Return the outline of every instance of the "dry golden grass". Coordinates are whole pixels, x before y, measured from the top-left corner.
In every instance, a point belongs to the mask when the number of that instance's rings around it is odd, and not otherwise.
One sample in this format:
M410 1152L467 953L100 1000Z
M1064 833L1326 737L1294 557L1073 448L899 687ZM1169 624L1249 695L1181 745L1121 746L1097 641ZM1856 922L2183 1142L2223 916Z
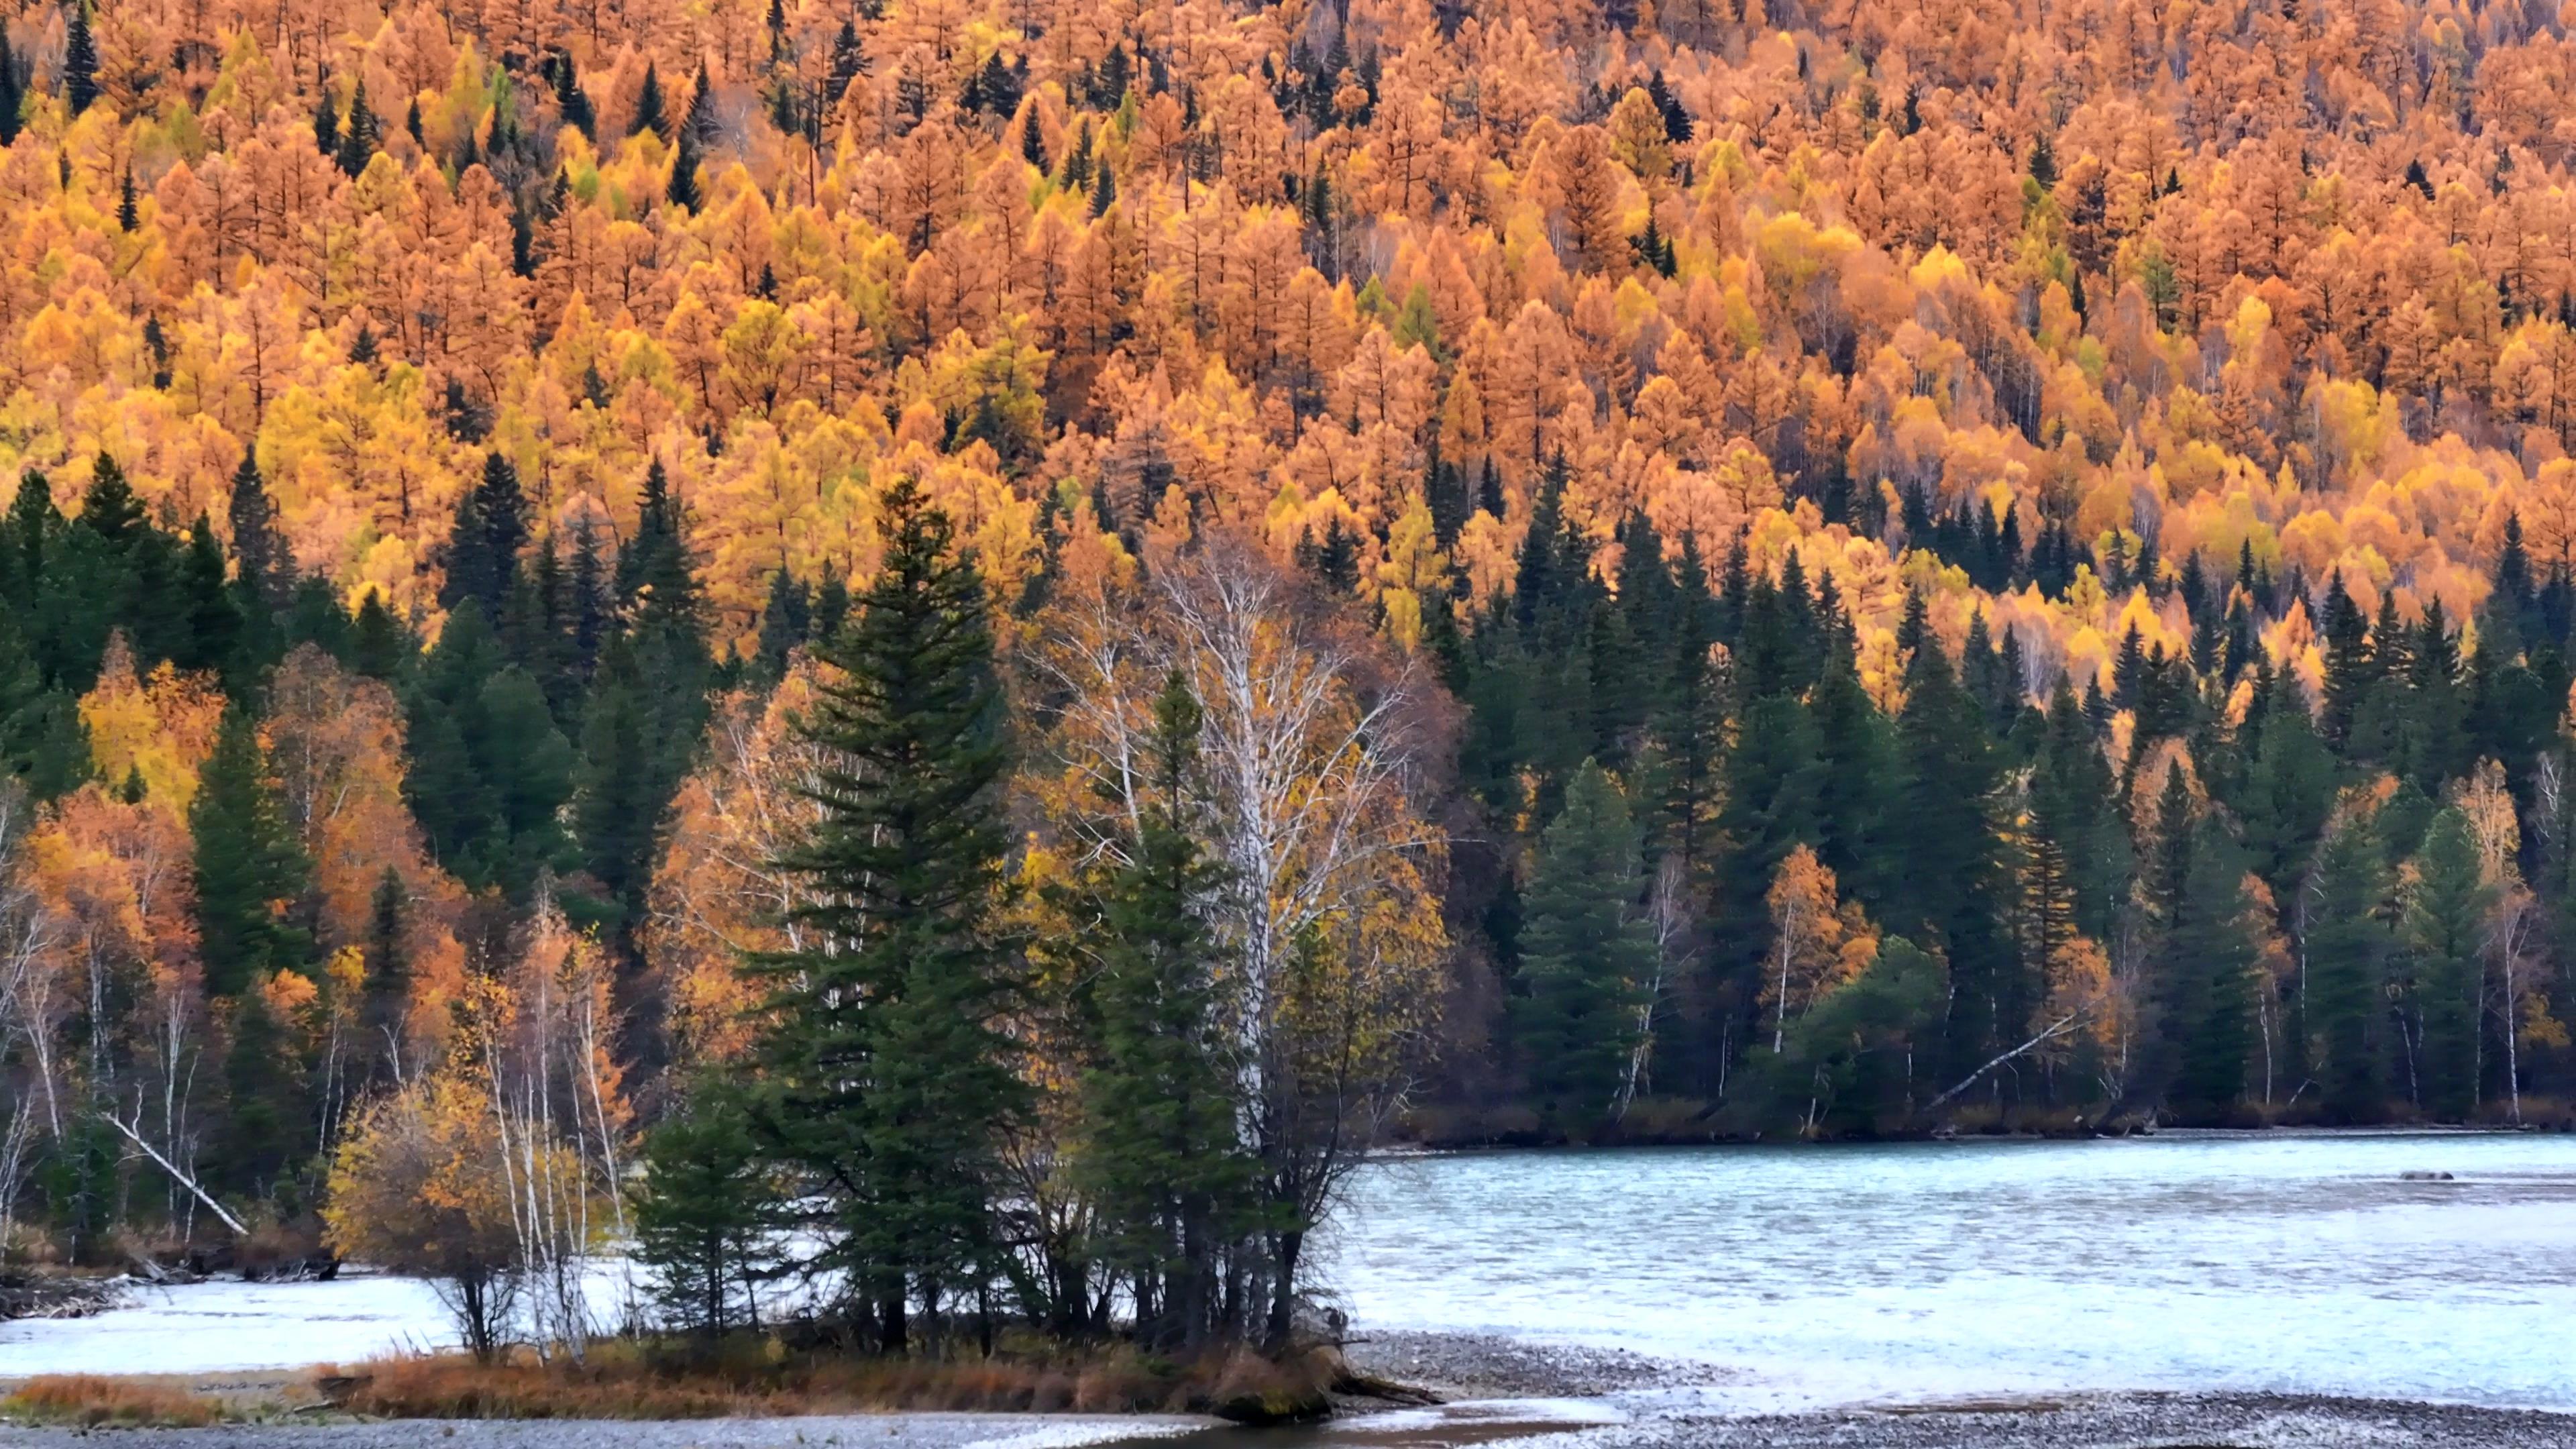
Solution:
M200 1427L226 1416L224 1403L157 1379L83 1374L41 1375L26 1381L0 1400L0 1414L28 1421L89 1426L154 1427Z
M1344 1374L1337 1354L1307 1354L1283 1364L1241 1353L1178 1363L1118 1347L1082 1351L1030 1347L985 1357L884 1359L786 1350L774 1340L745 1336L709 1346L612 1341L595 1344L580 1364L521 1355L486 1365L460 1353L392 1357L323 1372L315 1380L332 1403L352 1414L388 1418L665 1419L897 1411L1145 1413L1204 1411L1251 1419L1294 1418L1320 1412Z

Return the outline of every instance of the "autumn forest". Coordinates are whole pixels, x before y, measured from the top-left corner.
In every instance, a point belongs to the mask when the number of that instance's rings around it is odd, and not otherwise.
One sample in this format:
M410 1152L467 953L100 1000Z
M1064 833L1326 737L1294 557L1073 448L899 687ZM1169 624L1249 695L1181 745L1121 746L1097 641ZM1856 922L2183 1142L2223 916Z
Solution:
M2445 0L1598 0L572 0L44 0L0 13L0 1246L16 1258L93 1264L214 1245L244 1265L356 1256L439 1279L472 1347L582 1341L581 1263L604 1242L632 1243L665 1320L721 1333L794 1281L883 1350L990 1334L999 1319L1183 1345L1291 1334L1312 1230L1369 1144L1763 1140L2276 1123L2565 1123L2576 1099L2576 738L2568 717L2576 598L2576 55L2559 12Z

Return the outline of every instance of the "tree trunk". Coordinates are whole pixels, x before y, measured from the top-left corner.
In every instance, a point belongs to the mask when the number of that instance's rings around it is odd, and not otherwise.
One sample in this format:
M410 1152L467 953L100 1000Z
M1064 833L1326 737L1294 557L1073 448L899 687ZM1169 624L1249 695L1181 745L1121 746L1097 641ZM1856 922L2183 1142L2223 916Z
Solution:
M1292 1229L1280 1233L1277 1238L1274 1268L1277 1276L1273 1285L1265 1343L1272 1352L1285 1351L1293 1334L1297 1271L1303 1244L1304 1230Z

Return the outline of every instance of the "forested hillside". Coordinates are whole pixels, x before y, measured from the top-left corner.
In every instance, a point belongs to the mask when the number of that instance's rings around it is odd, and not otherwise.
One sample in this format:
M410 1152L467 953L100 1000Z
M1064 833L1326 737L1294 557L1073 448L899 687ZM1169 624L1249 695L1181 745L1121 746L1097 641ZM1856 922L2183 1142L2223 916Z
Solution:
M1163 1337L1285 1332L1306 1233L1364 1141L1829 1136L2116 1122L2565 1121L2576 1090L2576 842L2567 658L2576 600L2576 216L2565 23L2515 0L2028 0L2020 5L1498 0L887 0L537 5L80 0L0 9L0 757L0 1230L19 1251L91 1261L231 1232L401 1256L370 1227L433 1200L534 1282L604 1235L644 1234L693 1322L738 1319L794 1180L820 1184L875 1342L998 1296L1067 1333L1107 1316L1112 1282Z

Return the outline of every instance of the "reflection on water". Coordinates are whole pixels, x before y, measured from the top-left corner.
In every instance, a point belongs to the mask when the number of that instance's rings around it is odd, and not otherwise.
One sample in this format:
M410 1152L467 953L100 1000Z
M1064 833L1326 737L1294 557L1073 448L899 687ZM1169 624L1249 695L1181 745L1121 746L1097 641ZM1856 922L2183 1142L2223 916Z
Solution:
M1735 1395L1782 1406L1984 1393L2131 1388L2315 1391L2541 1407L2576 1406L2576 1137L2489 1134L2168 1136L2152 1140L1513 1153L1394 1160L1364 1173L1329 1267L1359 1330L1448 1329L1556 1337L1717 1361L1756 1370L1762 1389ZM2453 1173L2452 1182L2404 1181L2408 1171Z

